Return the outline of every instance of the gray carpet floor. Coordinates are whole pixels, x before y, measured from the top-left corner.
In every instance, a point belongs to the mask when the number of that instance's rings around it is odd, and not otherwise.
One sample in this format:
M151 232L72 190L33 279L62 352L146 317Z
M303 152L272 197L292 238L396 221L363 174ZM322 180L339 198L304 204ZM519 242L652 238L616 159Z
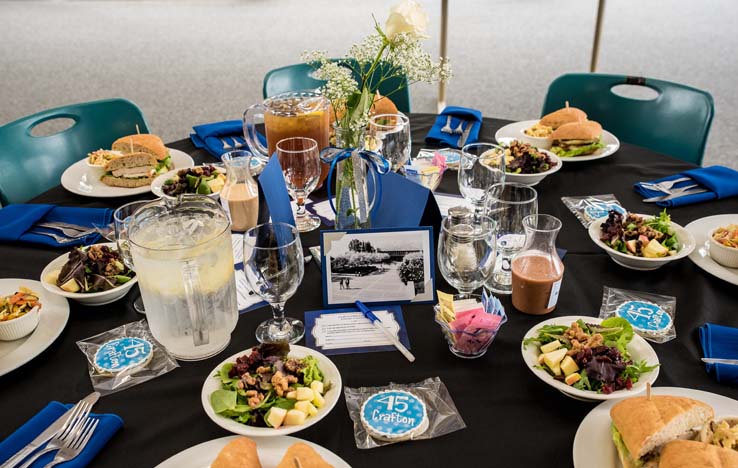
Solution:
M304 49L323 49L335 56L343 55L349 46L371 31L371 13L382 22L394 0L316 0L168 1L15 1L0 1L0 124L44 109L69 103L119 96L133 100L142 108L153 129L167 141L186 137L193 124L240 117L246 107L260 100L262 76L272 68L297 62ZM449 20L449 54L456 74L448 89L447 103L478 108L487 116L514 119L535 118L539 113L548 83L561 73L588 70L597 1L591 0L451 0ZM733 25L738 24L738 3L734 0L689 1L685 0L610 0L606 5L599 71L661 78L688 84L711 92L716 102L716 113L704 164L722 163L737 168L738 100L734 82L738 72L738 36ZM411 90L413 111L435 113L437 87L419 84ZM437 55L440 1L422 0L431 15L429 50Z

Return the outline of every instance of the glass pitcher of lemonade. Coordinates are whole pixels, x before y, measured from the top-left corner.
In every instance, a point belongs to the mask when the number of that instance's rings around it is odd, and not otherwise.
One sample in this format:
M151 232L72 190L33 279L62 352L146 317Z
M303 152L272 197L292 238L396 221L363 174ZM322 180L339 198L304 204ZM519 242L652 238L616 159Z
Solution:
M227 346L238 317L233 252L228 216L219 203L206 196L187 195L177 200L159 200L146 204L133 214L126 223L129 251L121 252L132 260L137 275L150 329L154 337L179 360L201 360L217 354Z
M284 93L268 98L262 103L253 105L246 110L243 119L245 138L254 155L265 162L275 152L277 143L283 139L291 137L304 137L316 140L320 150L329 146L330 116L330 102L319 93L314 91L298 91ZM267 143L266 148L260 143L256 135L255 120L259 117L263 118ZM321 177L319 182L320 186L327 175L330 166L323 164Z

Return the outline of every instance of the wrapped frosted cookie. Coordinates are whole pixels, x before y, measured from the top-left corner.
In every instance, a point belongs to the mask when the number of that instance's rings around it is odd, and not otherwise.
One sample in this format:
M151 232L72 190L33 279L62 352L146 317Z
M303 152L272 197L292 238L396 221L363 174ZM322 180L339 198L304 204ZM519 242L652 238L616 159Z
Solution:
M164 374L178 367L176 360L155 340L148 327L146 320L132 322L77 342L78 346L87 358L89 373L94 389L104 395L116 392L147 381Z
M453 402L446 387L437 376L414 384L399 384L391 383L387 386L379 387L343 388L350 416L353 422L356 445L361 449L373 448L400 442L435 438L466 427Z
M667 296L650 293L613 288L605 286L603 290L603 296L600 315L603 319L615 316L626 319L632 326L634 331L647 340L658 343L663 343L676 338L675 321L676 297Z
M597 219L608 216L609 211L614 210L624 214L627 212L613 194L605 194L601 195L580 196L570 197L562 197L561 200L580 221L586 229L591 223Z

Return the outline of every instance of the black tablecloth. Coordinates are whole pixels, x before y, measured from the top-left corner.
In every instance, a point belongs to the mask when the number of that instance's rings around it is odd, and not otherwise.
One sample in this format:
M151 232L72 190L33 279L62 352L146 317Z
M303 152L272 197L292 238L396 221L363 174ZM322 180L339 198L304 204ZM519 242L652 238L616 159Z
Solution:
M414 382L438 375L448 388L468 428L437 439L405 443L364 451L355 448L352 424L343 397L326 419L294 435L323 445L357 467L460 466L534 467L571 465L572 442L579 423L595 405L567 398L535 377L522 362L519 344L524 333L543 318L515 313L508 298L502 298L510 317L485 357L467 362L450 354L429 305L402 306L413 351L418 360L411 364L397 352L344 355L333 357L346 386L373 386L396 382ZM655 214L657 206L643 204L632 188L633 182L653 179L690 168L689 164L624 143L614 156L598 161L566 164L559 172L538 185L540 212L556 215L564 222L557 244L569 251L564 260L566 268L558 305L552 315L598 315L604 285L677 296L677 339L654 347L662 363L657 385L689 387L738 398L738 389L713 382L701 365L697 327L708 321L738 327L735 298L738 288L708 274L686 259L652 272L637 272L620 267L592 243L585 229L559 199L563 196L613 193L629 210ZM228 348L218 356L199 362L181 362L181 367L160 378L100 399L95 411L116 413L124 419L125 426L98 456L93 465L108 467L149 467L190 446L228 434L207 418L200 404L200 390L211 369L225 357L255 345L254 327L272 314L267 307L241 315ZM33 361L0 378L0 439L5 437L52 400L74 402L92 390L85 359L74 342L140 318L132 309L136 288L121 301L103 307L85 307L73 302L68 326L55 343ZM0 277L37 279L46 264L61 253L57 249L19 245L0 245ZM316 264L309 263L297 294L287 304L287 315L301 317L304 311L321 309L321 278ZM738 199L671 209L674 220L683 225L703 216L738 212ZM85 198L56 187L34 201L65 205L116 207L130 200ZM411 115L414 149L425 147L424 138L433 121L434 115ZM214 160L185 139L168 145L191 154L198 163ZM485 118L479 141L493 141L495 131L506 122ZM439 191L457 193L455 172L448 171ZM319 244L317 232L302 235L305 247ZM437 274L438 288L449 292L453 289Z

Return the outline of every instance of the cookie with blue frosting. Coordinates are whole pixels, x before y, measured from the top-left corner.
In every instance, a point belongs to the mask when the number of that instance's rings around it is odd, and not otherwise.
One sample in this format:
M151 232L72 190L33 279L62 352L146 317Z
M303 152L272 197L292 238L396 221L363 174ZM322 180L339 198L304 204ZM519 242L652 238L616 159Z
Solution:
M94 357L94 365L97 371L105 375L114 375L126 370L145 367L151 360L153 356L153 348L151 343L145 339L134 337L124 337L111 340L106 342L99 347Z
M391 442L396 442L413 439L427 430L429 425L426 405L421 398L410 392L399 390L385 390L372 395L363 403L360 412L361 422L370 436L376 439Z

